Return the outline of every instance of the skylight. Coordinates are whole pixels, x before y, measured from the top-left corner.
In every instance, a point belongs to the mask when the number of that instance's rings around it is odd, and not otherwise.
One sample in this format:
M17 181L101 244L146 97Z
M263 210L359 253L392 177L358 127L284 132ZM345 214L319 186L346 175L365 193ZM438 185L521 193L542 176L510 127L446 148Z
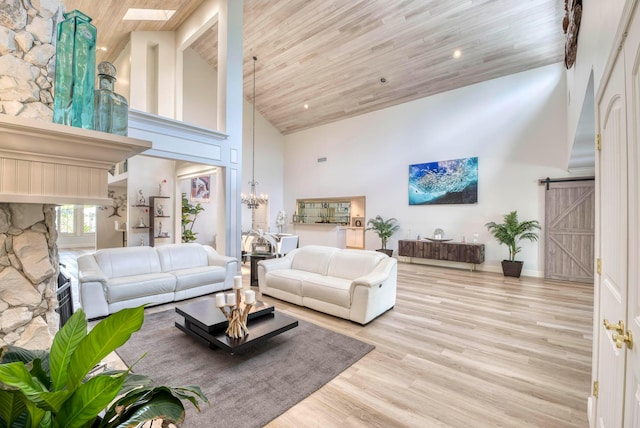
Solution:
M149 9L143 9L129 8L123 18L123 20L136 20L159 21L167 21L172 17L176 10Z

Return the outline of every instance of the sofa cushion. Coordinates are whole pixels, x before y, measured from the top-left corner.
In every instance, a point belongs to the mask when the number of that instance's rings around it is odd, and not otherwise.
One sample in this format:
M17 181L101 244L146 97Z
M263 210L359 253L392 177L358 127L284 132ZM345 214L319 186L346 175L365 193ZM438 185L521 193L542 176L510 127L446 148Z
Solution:
M175 292L176 279L174 275L163 273L153 273L151 274L144 274L126 277L113 278L108 281L107 292L107 300L110 303L159 294Z
M355 250L343 250L333 255L329 263L327 275L334 277L352 280L372 272L382 259L388 257L384 254L371 251Z
M310 278L322 278L322 275L299 270L287 269L281 269L272 271L266 273L265 279L268 287L276 289L297 295L302 297L302 290L301 285L303 280Z
M351 295L350 290L352 281L345 279L327 276L319 276L317 277L307 278L302 281L302 297L315 299L347 308L351 307Z
M175 290L179 291L216 283L224 282L226 273L226 269L218 266L202 266L193 268L170 271L170 273L176 277L176 285Z
M94 255L96 261L102 270L108 278L117 278L156 273L161 273L161 268L157 253L155 248L139 246L141 247L134 247L118 248L98 250Z
M207 253L201 245L196 243L185 243L181 244L169 244L156 247L162 271L163 272L168 272L176 270L194 268L208 265Z
M321 275L327 275L327 271L332 255L341 250L337 248L318 246L307 246L290 252L289 255L293 255L293 259L291 268L297 270L320 274Z

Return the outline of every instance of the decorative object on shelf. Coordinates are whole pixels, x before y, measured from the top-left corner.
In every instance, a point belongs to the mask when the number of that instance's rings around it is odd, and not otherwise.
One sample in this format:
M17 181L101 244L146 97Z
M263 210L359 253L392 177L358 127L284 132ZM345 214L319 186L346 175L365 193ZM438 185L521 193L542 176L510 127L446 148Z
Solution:
M519 241L525 239L534 242L538 240L538 235L537 231L542 228L537 220L519 221L516 210L511 212L503 216L504 222L502 223L491 222L484 224L498 242L507 246L509 250L509 259L501 261L504 276L519 277L523 266L523 262L515 260L516 254L522 250L518 245Z
M191 178L191 187L190 200L193 202L208 202L210 198L210 186L211 176L209 175L202 176Z
M163 205L161 204L157 207L156 211L156 215L159 216L164 216Z
M266 204L268 201L268 195L262 194L258 195L256 189L257 182L255 180L255 116L256 108L255 104L256 98L256 86L255 82L257 57L255 55L253 58L253 108L252 131L252 178L250 182L250 194L241 193L241 203L246 204L249 209L257 209L262 204ZM252 223L252 228L255 226Z
M362 222L359 218L358 220L356 220L354 224L355 224L355 227L362 227Z
M94 106L96 46L97 33L95 27L90 23L92 19L78 10L75 10L64 14L65 19L58 24L56 46L56 50L54 94L54 105L53 122L88 129L94 129Z
M143 194L142 189L138 190L138 204L141 205L146 205L146 199Z
M182 233L182 242L185 243L196 241L197 232L193 232L193 227L198 216L204 209L200 203L192 204L188 200L186 193L182 193L182 213L181 217Z
M276 220L276 225L278 228L279 233L283 233L284 226L286 222L286 213L284 210L280 210L277 215Z
M114 84L116 80L116 69L114 65L105 61L98 65L99 88L95 92L94 130L125 136L128 134L128 103L125 97L114 92Z
M162 227L162 222L159 222L158 232L158 236L163 236Z
M439 228L434 229L433 238L435 240L440 240L444 239L444 233L443 229Z
M145 223L144 219L142 216L139 218L139 222L137 227L141 228L145 228L147 227Z
M391 258L393 251L386 248L387 241L400 227L397 223L397 219L391 218L384 220L379 214L375 218L369 219L367 223L368 227L365 229L366 231L371 230L375 231L381 240L382 248L377 250L386 254Z
M251 251L254 253L274 253L277 246L277 237L270 233L266 232L262 229L253 229L248 232L247 236L253 236L254 238L251 244Z
M228 326L225 333L231 338L236 339L242 338L249 334L247 326L247 320L250 309L256 303L255 295L255 291L251 290L247 290L243 293L241 292L242 286L242 276L234 276L233 292L225 294L221 293L216 294L216 305L226 317L228 321ZM244 302L242 302L242 296L244 293Z
M478 203L478 157L467 158L409 165L409 205L448 204L467 204Z
M436 239L434 238L424 237L424 239L429 241L436 242L448 242L454 240L451 238L446 238Z
M292 216L292 223L298 223L299 221L298 216L295 212Z
M159 191L158 195L161 196L165 196L164 192L165 190L164 188L168 180L164 179L159 183Z
M473 234L473 243L475 244L479 242L479 235L477 232Z
M144 237L141 237L139 243L140 246L145 246L145 244Z

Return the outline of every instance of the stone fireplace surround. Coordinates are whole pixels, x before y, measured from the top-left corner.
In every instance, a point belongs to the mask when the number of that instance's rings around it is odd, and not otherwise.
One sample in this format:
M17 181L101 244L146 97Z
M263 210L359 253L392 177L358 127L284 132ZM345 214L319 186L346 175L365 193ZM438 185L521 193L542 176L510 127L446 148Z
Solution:
M114 164L150 148L151 142L51 123L55 66L55 30L64 10L61 0L4 0L0 13L0 346L10 344L30 349L44 349L49 347L59 324L56 295L59 257L56 243L55 204L82 204L97 205L112 204L107 195L107 171Z

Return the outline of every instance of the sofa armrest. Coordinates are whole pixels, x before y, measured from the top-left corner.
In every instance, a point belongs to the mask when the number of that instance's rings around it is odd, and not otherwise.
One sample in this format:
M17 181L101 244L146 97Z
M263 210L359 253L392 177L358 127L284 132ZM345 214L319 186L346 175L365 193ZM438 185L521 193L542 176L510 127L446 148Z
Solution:
M228 256L221 255L215 250L211 247L205 246L205 250L207 254L208 265L212 266L216 266L227 267L231 263L236 263L238 262L237 258Z
M105 287L108 279L106 275L101 269L93 256L94 255L85 255L81 256L77 259L78 267L78 279L80 283L93 282L99 282Z
M237 258L228 256L220 255L216 250L209 246L203 246L207 254L208 266L217 266L225 268L225 277L223 289L231 289L233 285L233 280L234 276L238 275L240 271L239 263Z
M276 270L287 269L291 269L293 258L291 257L283 257L281 258L277 258L262 260L258 262L258 270L262 269L265 273Z
M375 269L366 275L354 279L352 283L352 288L356 286L374 287L383 284L388 279L394 268L397 264L397 260L393 258L389 258L383 260L377 265Z

